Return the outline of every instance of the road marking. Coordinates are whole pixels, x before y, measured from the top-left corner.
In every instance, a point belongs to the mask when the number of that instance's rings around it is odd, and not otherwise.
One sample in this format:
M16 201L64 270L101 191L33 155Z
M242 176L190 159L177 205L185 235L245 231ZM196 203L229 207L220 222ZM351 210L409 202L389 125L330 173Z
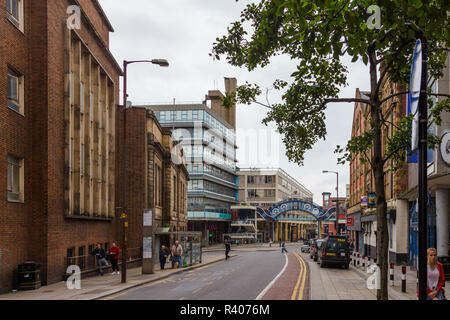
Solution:
M298 254L294 252L294 254L297 259L299 263L300 268L300 272L295 286L293 292L291 296L291 300L296 300L296 298L299 286L301 282L304 269L302 267L301 261L299 259L297 255Z
M285 257L285 263L284 267L280 272L269 284L255 299L256 300L261 300L262 298L267 292L275 283L278 279L284 272L286 270L288 263L288 259L286 254Z
M298 260L300 265L301 270L295 287L293 293L291 297L291 300L296 300L296 298L298 294L298 298L297 300L303 300L304 288L306 281L306 271L307 273L306 265L302 258L297 254L299 253L294 252L294 254Z

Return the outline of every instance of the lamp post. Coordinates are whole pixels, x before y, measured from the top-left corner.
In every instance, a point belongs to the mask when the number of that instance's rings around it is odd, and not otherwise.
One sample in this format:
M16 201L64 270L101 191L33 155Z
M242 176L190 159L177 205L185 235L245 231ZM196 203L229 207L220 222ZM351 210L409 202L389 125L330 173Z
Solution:
M336 235L338 235L338 229L337 231L338 226L339 210L339 200L338 183L338 172L334 171L323 170L322 173L335 173L337 176L337 185L336 189L337 193L336 206L336 218L335 225Z
M134 63L150 63L159 65L162 67L168 67L169 63L164 59L155 59L151 60L142 60L128 61L124 60L123 65L123 104L124 108L123 129L123 144L122 167L122 201L123 199L121 219L123 220L122 229L122 273L121 282L124 283L126 282L126 275L127 267L126 269L127 257L127 242L126 231L128 227L127 215L126 194L126 154L127 150L126 139L126 129L127 111L128 107L127 100L128 95L127 92L127 65Z

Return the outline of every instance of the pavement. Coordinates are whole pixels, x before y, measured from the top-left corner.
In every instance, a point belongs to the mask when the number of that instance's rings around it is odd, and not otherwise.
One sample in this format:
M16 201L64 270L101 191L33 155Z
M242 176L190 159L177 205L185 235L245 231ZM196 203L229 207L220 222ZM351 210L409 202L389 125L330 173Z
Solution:
M170 277L171 275L184 272L225 260L225 255L224 254L206 254L202 255L202 263L185 268L171 269L169 262L165 265L170 269L161 270L159 264L155 266L155 274L141 274L141 267L127 269L127 283L121 283L121 275L112 275L106 272L104 276L93 276L81 280L81 289L68 289L65 281L44 286L36 290L24 291L18 291L0 295L0 301L3 300L94 300L109 296L139 286ZM237 255L231 253L230 258Z
M417 300L417 271L413 270L408 266L406 268L406 292L402 292L402 285L401 274L402 276L401 266L394 265L394 279L393 286L391 286L389 281L388 283L389 300ZM353 263L350 266L351 269L359 273L363 279L367 279L371 274L369 273L360 266L356 266L356 268ZM447 291L450 290L450 281L446 281L445 287Z

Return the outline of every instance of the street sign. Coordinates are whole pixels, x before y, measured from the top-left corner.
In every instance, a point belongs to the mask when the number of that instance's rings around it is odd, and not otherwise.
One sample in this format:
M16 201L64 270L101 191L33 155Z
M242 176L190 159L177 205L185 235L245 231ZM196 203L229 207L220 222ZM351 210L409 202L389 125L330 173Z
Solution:
M368 207L372 208L375 207L376 207L376 194L374 193L369 193L368 196Z
M412 124L412 132L411 150L413 151L418 148L418 139L419 117L418 106L420 94L421 87L422 67L422 44L419 38L416 43L413 55L411 70L410 79L410 85L408 97L408 102L412 113L414 117Z
M145 210L143 213L143 226L152 226L153 224L153 215L152 210Z

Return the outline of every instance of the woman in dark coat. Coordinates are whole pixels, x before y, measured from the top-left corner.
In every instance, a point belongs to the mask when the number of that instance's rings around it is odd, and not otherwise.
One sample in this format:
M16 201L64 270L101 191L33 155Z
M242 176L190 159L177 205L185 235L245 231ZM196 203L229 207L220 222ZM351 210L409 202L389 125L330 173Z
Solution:
M169 253L168 252L168 251L164 245L162 245L159 253L159 257L161 270L163 270Z

